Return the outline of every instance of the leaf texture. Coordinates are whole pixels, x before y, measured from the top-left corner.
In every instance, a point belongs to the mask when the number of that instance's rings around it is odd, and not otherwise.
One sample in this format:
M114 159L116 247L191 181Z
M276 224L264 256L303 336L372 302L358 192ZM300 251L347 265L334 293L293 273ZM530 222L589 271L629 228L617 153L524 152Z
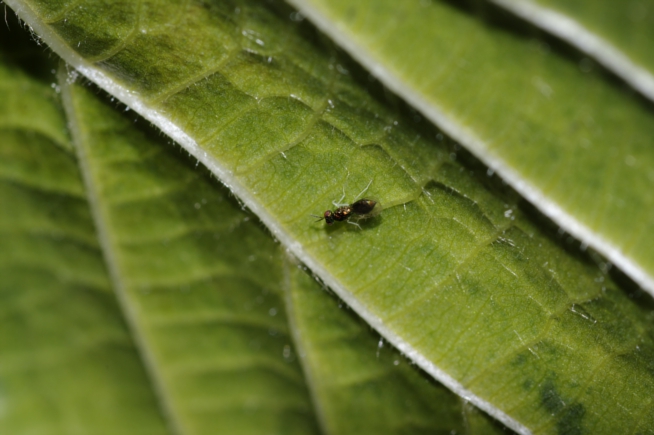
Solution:
M318 433L308 395L298 363L282 356L291 345L281 295L277 250L271 238L235 204L205 170L199 170L174 147L165 145L149 126L115 110L115 104L97 97L92 90L67 81L64 74L62 90L90 197L95 205L94 214L113 276L114 286L149 362L160 398L178 434L243 434L256 433L301 434Z
M307 378L312 389L317 411L323 422L324 434L431 434L435 433L492 434L507 433L507 429L487 418L464 400L459 398L412 366L412 362L390 346L335 297L325 292L321 285L306 272L305 268L287 260L285 267L287 273L285 288L290 322Z
M394 106L370 77L283 4L174 2L148 3L83 2L65 6L44 2L9 2L56 52L174 138L222 180L249 206L287 247L386 339L436 379L518 431L544 433L609 433L617 431L651 432L654 343L650 302L627 283L614 281L594 260L560 237L509 189L405 106ZM116 287L129 318L149 349L150 361L161 359L159 378L170 392L202 387L176 380L168 358L176 357L183 373L194 371L185 364L187 334L181 334L179 348L172 339L184 321L166 329L165 308L190 302L187 295L167 304L153 299L172 297L170 292L156 292L156 288L206 281L214 269L237 270L250 259L246 255L214 264L214 246L198 229L224 225L229 219L198 223L144 224L149 196L163 197L163 205L152 205L151 216L168 218L201 209L215 187L197 186L186 176L163 180L161 173L178 173L165 163L147 171L138 190L128 180L135 175L125 160L112 148L99 150L98 161L109 165L102 171L88 162L90 146L81 161L97 204L94 210ZM383 213L356 226L344 224L327 227L307 216L320 213L343 195L348 203L369 184L366 194L381 200ZM83 130L108 118L96 113L78 127L82 145L94 143ZM191 427L190 415L200 416L183 400L177 417L178 427ZM266 243L240 235L232 243L265 251ZM168 198L177 181L192 185L191 194ZM165 359L157 344L163 335L173 343ZM257 278L267 287L280 276L273 270ZM105 181L119 194L100 201ZM175 247L167 252L160 247L167 236ZM161 310L161 326L148 318ZM112 27L107 17L122 17ZM79 119L87 110L74 109Z
M291 1L385 83L495 170L524 196L565 230L602 253L654 295L654 235L649 229L654 221L654 154L652 143L654 132L651 104L613 80L582 53L576 52L486 2L464 1L359 2L310 0ZM584 12L589 16L606 8L626 10L627 6L594 1ZM579 2L568 2L566 9L580 9ZM608 12L604 14L612 20L615 13Z
M44 74L32 75L30 69L50 72L51 65L38 48L24 45L20 38L13 38L13 47L2 46L0 53L0 269L0 355L0 432L7 434L67 435L72 434L167 434L167 429L134 342L112 291L100 249L81 178L68 134L59 96L44 80Z

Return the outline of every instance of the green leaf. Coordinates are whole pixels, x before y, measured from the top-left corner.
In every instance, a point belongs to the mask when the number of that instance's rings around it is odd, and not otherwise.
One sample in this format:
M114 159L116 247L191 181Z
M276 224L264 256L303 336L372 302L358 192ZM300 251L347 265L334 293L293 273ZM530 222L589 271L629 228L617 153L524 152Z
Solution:
M115 286L145 354L160 398L166 404L168 415L180 433L256 433L265 428L279 434L316 432L308 399L287 330L284 302L280 299L281 263L273 242L250 217L225 197L228 193L171 147L164 147L149 128L134 123L130 116L114 112L112 102L100 100L90 91L63 78L61 88L88 187L105 252L114 276ZM412 424L411 410L395 409L395 402L432 401L439 419L430 413L421 417L428 430L442 431L476 425L491 431L494 426L442 386L424 381L420 388L399 388L395 382L381 382L374 387L394 401L378 407L380 412L396 411L388 426L376 426L359 414L366 407L354 402L329 416L324 426L346 425L333 433L392 433L398 421ZM358 359L367 358L377 341L364 332L357 342L340 344L341 349ZM397 367L373 360L367 370L381 365L391 378L400 376L414 382L422 378L415 367ZM308 341L315 349L305 354L318 362L326 358L320 342ZM351 361L340 360L335 363L343 372L354 367ZM315 300L335 303L322 291L313 295ZM354 321L347 317L331 323L333 329ZM185 204L192 212L172 212L177 204ZM179 264L180 252L186 261Z
M390 434L453 433L498 434L506 430L488 419L463 400L455 400L447 389L431 380L412 366L412 362L390 347L360 319L333 296L328 296L322 287L304 271L304 267L293 265L291 261L286 261L286 297L289 316L304 368L325 433L334 434L386 433Z
M652 430L653 345L651 300L605 273L606 265L555 234L550 225L480 165L404 105L391 103L368 75L286 7L277 3L143 3L87 2L55 7L49 2L10 3L59 55L180 143L255 212L275 236L387 340L430 375L519 432L608 433ZM183 431L201 430L188 397L202 391L203 382L187 383L174 378L176 364L191 373L182 354L220 358L212 351L193 353L167 308L194 303L189 295L147 309L143 290L211 276L213 267L262 280L258 284L274 288L275 272L242 271L250 257L239 251L248 245L246 233L235 237L232 259L216 259L215 244L205 236L191 244L186 218L215 188L191 186L191 192L174 198L176 183L193 183L166 164L149 164L143 178L136 184L129 182L135 175L126 164L111 166L111 158L126 158L111 146L95 157L106 166L102 173L90 158L91 144L104 142L86 137L96 123L103 136L132 137L124 130L104 127L108 117L76 104L72 96L67 106L82 150L82 163L114 286L151 370L168 415ZM307 215L320 213L344 193L347 202L368 185L366 193L380 199L384 211L356 227L342 223L327 228ZM161 225L142 223L149 196L165 196L172 189L174 200L167 199L151 215L165 218ZM189 228L224 228L230 215L218 213ZM142 246L182 233L171 251ZM302 391L285 391L284 400L299 404ZM267 244L256 239L249 246L265 252ZM121 216L125 204L135 207L132 217ZM164 220L172 216L182 217L182 223ZM176 325L161 333L168 320Z
M49 72L52 65L41 56L41 49L28 48L14 37L12 52L5 45L0 53L0 252L0 315L2 324L0 338L0 432L8 434L164 434L166 428L133 339L128 331L111 288L97 240L83 186L69 138L58 95L43 79L26 73L31 68ZM33 61L28 65L19 65L24 61Z
M228 192L172 147L163 146L155 131L114 110L113 103L99 99L92 90L71 83L62 77L62 92L95 215L116 288L146 358L159 396L177 433L259 433L262 429L281 434L317 433L313 412L291 340L282 291L282 261L273 240L228 197ZM394 433L399 424L417 424L433 431L461 430L466 423L490 430L495 426L442 386L425 380L416 367L396 367L386 356L380 361L371 360L377 340L350 315L325 324L325 320L315 321L316 310L302 309L305 325L294 328L307 338L313 328L325 327L334 331L352 324L359 336L354 342L339 343L341 351L351 354L355 361L340 359L332 362L341 374L363 369L374 376L376 366L392 379L372 386L387 399L376 407L386 415L388 426L377 424L361 413L370 403L353 401L322 419L328 433ZM302 343L312 347L305 356L326 365L332 357L318 337ZM320 289L310 288L314 302L332 307L336 302ZM422 404L420 419L412 417L414 403ZM411 388L403 387L394 378L407 379ZM307 275L293 277L307 287ZM356 384L350 393L360 398L361 390ZM363 367L355 365L358 358L368 362ZM320 375L322 382L330 380L328 372ZM396 401L405 405L396 409Z
M654 100L654 56L650 48L654 32L654 4L645 1L624 3L617 6L614 2L606 1L517 0L492 0L497 4L511 11L515 14L557 36L586 53L610 70L651 100ZM592 61L585 59L579 66L583 69L593 68Z
M654 124L651 120L651 103L643 101L588 62L584 55L573 52L551 38L540 38L536 30L483 3L411 0L407 2L294 0L294 4L386 84L475 154L565 230L601 252L654 295L654 234L649 229L654 221L654 149L652 143ZM611 2L594 2L585 11L588 16L601 8L595 3L606 3L612 21L615 8L627 9L626 4L617 5ZM516 5L527 2L496 1Z
M78 149L96 219L118 293L150 371L153 392L142 369L134 371L106 342L105 335L129 341L104 272L97 278L105 294L90 300L77 287L60 296L50 274L43 283L41 269L21 267L4 276L7 280L1 290L6 306L15 311L26 309L11 296L23 293L21 300L38 298L38 292L55 291L55 297L68 296L60 305L49 304L50 312L33 331L23 322L14 322L10 331L13 338L24 338L27 326L30 350L19 347L12 341L0 342L0 350L12 370L36 360L28 374L41 382L26 382L24 372L1 374L10 411L0 427L11 433L133 433L165 433L164 427L149 428L146 420L155 401L139 401L144 391L163 402L169 422L177 433L316 433L310 405L287 330L285 304L280 296L281 264L275 245L254 221L227 197L229 193L173 148L165 146L157 133L130 114L117 112L114 105L63 76L61 87ZM62 205L53 193L45 199L28 188L0 196L3 207L26 201L31 207L18 213L3 235L13 253L22 248L31 257L34 245L16 237L20 226L39 231L35 218L47 216L52 207ZM443 387L423 380L422 390L429 397L437 396L441 419L424 422L435 431L478 424L485 428L493 423L467 406L462 414L460 400ZM25 144L39 146L43 142L27 134L20 143L4 142L5 170L26 169L22 176L12 175L7 183L41 184L47 187L54 180L42 169L30 177L37 164L56 158L59 153L36 148L30 161L14 151ZM11 75L22 96L37 102L28 113L56 114L46 125L61 135L66 132L56 93L37 82L25 80L15 68ZM87 204L84 198L63 204L64 208L83 211L81 220L71 212L58 217L47 229L81 233L96 247L91 264L100 262ZM38 258L46 263L65 260L50 269L72 277L87 270L88 250L68 250L57 233L57 254ZM60 180L68 178L75 191L85 193L66 135L66 164L50 165ZM357 429L338 433L390 433L394 426L380 428L355 415L342 412L331 417L340 424L348 423ZM88 359L68 355L60 336L73 337L83 331L84 344L98 341ZM392 382L378 383L376 389L401 402L419 399L417 392L395 389ZM341 349L366 358L377 342L366 332L363 338ZM417 367L383 367L392 379L398 369L402 376L420 380ZM88 409L90 385L104 392L94 396L104 409ZM45 392L56 405L42 413L37 397ZM60 369L50 361L53 356L79 368L73 373ZM97 379L97 368L109 362L116 370ZM3 257L2 266L16 267L16 259ZM16 395L15 384L20 382L26 397ZM179 268L179 256L194 260ZM119 387L117 393L132 394L129 400L116 394L115 381ZM324 291L315 295L333 303ZM355 401L346 411L361 409ZM61 320L66 319L65 328L54 327ZM110 334L116 322L123 329ZM5 93L8 102L18 93ZM349 366L340 360L337 365L345 370ZM76 271L65 270L75 261ZM115 408L105 407L113 397ZM386 358L371 365L385 365ZM195 269L202 260L211 262ZM187 205L175 212L178 203ZM70 297L81 301L72 305ZM45 315L39 310L28 314Z
M281 295L277 248L269 236L234 203L226 198L227 194L205 170L198 170L173 147L164 144L152 128L117 111L111 102L98 99L93 90L67 82L64 75L62 92L99 231L116 291L148 362L158 394L177 433L258 433L262 427L279 434L309 434L317 431L298 362L282 358L285 347L291 346Z

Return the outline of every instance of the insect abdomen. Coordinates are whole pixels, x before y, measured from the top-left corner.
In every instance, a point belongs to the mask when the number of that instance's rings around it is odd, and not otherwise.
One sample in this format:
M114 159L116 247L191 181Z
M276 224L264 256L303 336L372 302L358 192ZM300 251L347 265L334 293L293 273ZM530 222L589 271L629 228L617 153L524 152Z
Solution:
M377 202L373 200L367 199L361 199L351 204L351 208L354 213L358 215L366 215L372 212Z

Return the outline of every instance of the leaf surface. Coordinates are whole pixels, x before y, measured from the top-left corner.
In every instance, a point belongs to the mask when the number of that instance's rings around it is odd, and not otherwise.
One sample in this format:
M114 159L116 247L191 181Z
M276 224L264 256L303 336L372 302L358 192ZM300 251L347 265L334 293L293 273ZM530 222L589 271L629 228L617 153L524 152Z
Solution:
M423 434L444 433L493 434L506 433L507 429L496 423L413 366L412 362L391 347L333 295L326 293L320 284L301 268L288 259L285 265L285 289L289 318L305 372L312 390L317 412L321 416L325 434Z
M299 434L318 433L301 371L297 362L283 356L291 346L281 294L277 249L272 239L232 201L206 170L199 170L174 147L166 145L150 127L132 114L121 114L110 101L99 98L93 90L67 81L65 74L61 81L62 91L89 194L116 290L153 373L154 385L178 434L252 434L256 433Z
M131 114L117 111L114 104L64 76L59 80L90 197L95 205L94 214L118 294L149 363L156 390L178 434L318 433L306 384L310 384L299 367L291 339L283 294L283 264L276 245L249 214L240 209L227 191L189 159L167 144L150 128ZM343 425L337 433L391 433L402 421L412 421L410 403L425 403L439 413L422 413L420 424L435 432L474 425L494 427L489 418L461 404L460 399L442 386L424 379L416 367L385 367L390 380L374 386L394 400L379 402L377 411L387 414L388 426L380 426L354 410L363 408L354 401L349 408L338 409L326 418L327 425ZM376 344L367 333L359 341L341 343L341 350L357 358L367 358ZM330 364L320 341L309 336L307 357ZM371 369L346 359L331 361L342 373ZM301 330L309 332L326 325L308 309ZM407 378L420 388L398 388L391 380ZM326 327L338 330L354 320L337 318ZM363 391L356 384L348 393L359 398ZM314 298L334 300L322 292L314 294ZM394 407L396 402L405 403L405 411Z
M518 191L565 230L601 252L654 295L654 234L649 229L654 221L654 160L652 106L593 66L584 55L573 52L551 38L540 37L537 30L482 2L366 1L353 4L347 1L295 0L294 4L390 87L504 177ZM595 2L583 12L589 16L606 8L626 10L627 6L606 2ZM647 39L646 31L633 33Z
M562 39L583 51L610 70L651 100L654 100L654 56L651 50L651 42L654 35L654 3L647 1L630 2L619 4L609 1L593 1L577 0L571 1L549 0L491 0L496 3ZM593 67L591 59L584 59L580 65L583 71Z
M280 4L240 3L142 3L136 11L132 4L93 2L49 9L50 2L10 3L60 55L178 141L234 191L262 220L275 236L383 336L436 379L518 431L553 432L645 431L654 426L650 410L653 390L651 312L646 299L604 273L590 257L567 245L514 194L407 108L394 108L368 76L305 23L297 23L296 13ZM326 227L307 215L320 213L343 194L349 202L373 180L365 194L381 200L383 213L356 226L343 224ZM146 268L150 277L166 273L206 277L212 244L203 239L199 255L184 258L189 245L176 250L180 269L166 270L166 262ZM139 262L158 254L146 251L150 255L115 256L111 268L139 275ZM154 227L132 234L131 219L117 224L115 231L144 238ZM119 253L120 242L104 235L102 244ZM173 201L175 213L183 213L185 201ZM115 27L107 27L107 17L122 17ZM138 279L121 285L139 289ZM146 341L150 345L157 340L153 332ZM168 184L157 179L152 189ZM124 186L122 195L135 194Z
M45 80L52 66L40 48L27 46L20 38L11 38L13 45L0 47L0 316L2 333L0 337L0 432L6 434L36 433L45 435L96 434L120 434L161 435L168 432L135 344L112 291L69 136L59 96Z

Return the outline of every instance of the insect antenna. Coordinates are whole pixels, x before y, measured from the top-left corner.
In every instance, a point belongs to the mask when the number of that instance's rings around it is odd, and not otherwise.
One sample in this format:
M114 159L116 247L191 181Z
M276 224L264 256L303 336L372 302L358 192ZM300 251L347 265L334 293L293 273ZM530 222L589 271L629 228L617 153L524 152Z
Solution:
M318 219L314 222L318 222L325 219L324 216L320 216L312 214L310 216Z

